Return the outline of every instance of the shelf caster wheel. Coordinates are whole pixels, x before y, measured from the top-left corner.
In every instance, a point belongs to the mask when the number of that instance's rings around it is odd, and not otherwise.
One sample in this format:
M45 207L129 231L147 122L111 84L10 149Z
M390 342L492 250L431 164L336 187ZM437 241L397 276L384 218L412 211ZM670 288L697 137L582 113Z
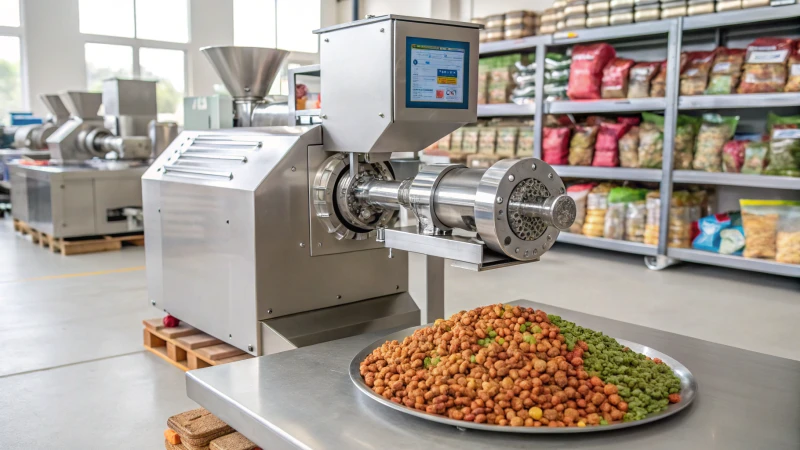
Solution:
M673 258L668 257L663 255L658 255L656 256L645 256L644 259L645 264L648 269L657 271L662 270L673 265L677 264L679 261Z

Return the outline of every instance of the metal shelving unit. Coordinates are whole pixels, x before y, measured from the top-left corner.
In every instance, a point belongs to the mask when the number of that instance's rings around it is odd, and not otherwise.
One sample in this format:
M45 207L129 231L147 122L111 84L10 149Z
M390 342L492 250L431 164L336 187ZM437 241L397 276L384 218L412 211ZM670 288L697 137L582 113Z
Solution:
M554 47L563 48L577 43L608 42L628 48L658 45L666 38L667 56L667 90L665 98L583 101L543 102L543 71L537 71L537 102L534 110L549 114L625 113L649 111L663 112L665 117L663 155L663 167L672 168L675 127L679 111L762 109L765 115L769 108L800 109L800 93L742 94L710 96L679 96L679 72L678 61L684 45L724 45L727 39L738 39L750 35L770 36L797 32L800 28L796 19L800 18L800 4L780 7L765 7L626 25L580 30L481 45L480 55L536 51L537 67L543 67L545 53ZM674 183L715 185L724 190L768 189L770 196L788 195L792 198L800 198L800 179L787 177L671 170L558 166L554 168L562 177L659 182L661 198L671 198ZM800 267L763 260L754 260L689 249L667 248L667 239L670 204L662 201L659 245L655 246L561 233L557 241L603 249L643 255L648 268L661 269L682 260L787 276L799 276ZM541 157L541 138L544 114L534 115L535 144L534 157Z
M560 242L607 250L610 250L646 256L657 256L657 246L634 242L596 237L589 237L585 235L563 232L557 236L557 242Z
M800 190L800 178L780 176L755 175L736 173L719 173L685 170L673 171L673 182L678 183L705 184L709 185L751 187L770 189L793 190Z
M800 93L768 93L764 94L741 94L719 95L687 96L681 96L678 100L678 109L683 110L727 109L740 108L755 108L794 107L800 106Z
M599 113L610 113L656 111L664 111L666 107L666 100L663 98L639 98L635 99L603 100L567 101L554 101L546 103L545 109L547 113L554 114L564 114L571 113L576 114Z
M660 182L662 178L662 171L659 169L647 169L612 167L571 166L553 166L559 176L570 178L585 178L611 180L626 180L646 182Z
M692 249L670 248L667 253L668 256L678 260L725 267L740 269L777 275L800 278L800 265L779 263L774 261L758 259L746 258L739 256L726 255L698 250Z
M534 104L524 104L520 105L512 103L506 104L484 104L478 105L478 118L493 117L532 117L535 113L536 108Z

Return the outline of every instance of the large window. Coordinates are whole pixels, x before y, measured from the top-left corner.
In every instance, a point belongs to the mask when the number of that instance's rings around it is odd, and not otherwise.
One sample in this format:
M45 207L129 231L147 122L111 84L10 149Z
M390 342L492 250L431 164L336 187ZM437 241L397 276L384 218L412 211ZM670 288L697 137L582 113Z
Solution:
M0 124L9 124L9 112L24 110L26 103L23 98L23 89L21 63L21 38L22 34L20 16L20 9L19 0L0 0Z
M189 0L79 0L80 14L80 32L86 35L85 51L87 82L88 90L98 91L102 89L102 80L112 77L149 79L157 81L158 119L183 123L182 99L186 92L186 55L189 39Z
M314 53L318 52L318 37L311 32L320 27L320 18L321 10L320 0L234 0L234 44L238 46L252 46L278 48L295 52Z

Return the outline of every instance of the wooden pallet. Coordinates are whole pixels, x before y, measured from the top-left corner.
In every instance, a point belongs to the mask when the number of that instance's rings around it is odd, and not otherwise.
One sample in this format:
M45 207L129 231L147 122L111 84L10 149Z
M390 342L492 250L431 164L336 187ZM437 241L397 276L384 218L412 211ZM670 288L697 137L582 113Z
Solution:
M143 320L144 330L144 348L184 371L207 367L248 359L254 357L241 350L204 333L197 329L182 323L178 327L168 328L164 327L162 319Z
M14 229L24 235L30 235L33 243L37 244L41 247L49 247L53 253L58 252L65 256L81 254L120 250L124 244L139 246L144 246L144 236L141 232L122 235L109 235L74 238L56 238L49 234L38 231L23 221L14 218Z

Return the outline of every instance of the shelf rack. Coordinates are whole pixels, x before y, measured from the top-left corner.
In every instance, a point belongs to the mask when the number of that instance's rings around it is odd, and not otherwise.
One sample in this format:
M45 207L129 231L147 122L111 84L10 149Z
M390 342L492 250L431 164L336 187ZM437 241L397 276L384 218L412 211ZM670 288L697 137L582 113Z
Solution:
M503 112L494 113L483 105L478 109L481 117L506 116L533 116L535 137L534 156L540 158L544 114L625 113L651 111L663 112L665 118L664 133L663 167L672 168L675 129L679 111L741 109L765 109L764 115L769 108L800 108L800 93L743 94L708 96L679 96L679 61L684 43L684 34L688 32L687 44L694 44L699 39L720 46L729 35L733 36L752 25L761 36L786 34L786 22L800 18L800 4L778 7L764 7L641 23L572 31L513 40L480 44L481 56L517 52L536 52L536 66L542 69L546 52L553 47L564 48L573 44L606 41L628 47L666 41L667 51L667 68L666 97L660 98L585 101L543 102L543 70L538 70L536 80L536 103L532 111L515 110L509 105L486 105ZM558 166L554 168L561 177L659 182L661 198L671 198L674 183L715 185L725 189L768 189L771 195L786 195L800 199L800 179L787 177L674 170ZM678 262L685 261L800 278L800 266L719 254L690 249L667 248L667 239L670 203L662 201L659 245L655 246L563 233L559 234L559 242L642 255L648 268L662 269ZM799 28L792 22L794 33Z
M535 113L536 108L534 104L524 104L520 105L512 103L507 104L484 104L478 105L478 118L493 117L532 117Z

